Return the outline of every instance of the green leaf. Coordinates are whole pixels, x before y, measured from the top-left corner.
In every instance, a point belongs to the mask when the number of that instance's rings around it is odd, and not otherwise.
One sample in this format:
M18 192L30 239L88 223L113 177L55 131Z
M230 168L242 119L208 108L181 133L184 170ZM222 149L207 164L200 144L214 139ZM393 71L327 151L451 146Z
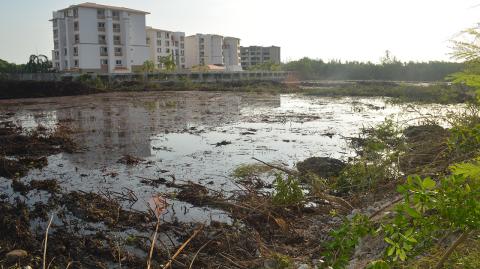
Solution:
M408 215L409 215L414 218L420 218L421 216L421 214L419 212L412 208L408 206L405 206L404 209Z
M403 261L407 260L406 259L406 254L404 250L400 249L399 254L400 259Z
M384 240L388 243L392 245L395 245L395 241L394 243L393 240L389 239L391 238L385 237Z
M423 188L428 189L426 190L431 190L435 188L436 184L436 182L430 178L428 177L424 179L422 183Z
M394 246L390 246L387 251L387 256L392 256L395 250L395 247Z

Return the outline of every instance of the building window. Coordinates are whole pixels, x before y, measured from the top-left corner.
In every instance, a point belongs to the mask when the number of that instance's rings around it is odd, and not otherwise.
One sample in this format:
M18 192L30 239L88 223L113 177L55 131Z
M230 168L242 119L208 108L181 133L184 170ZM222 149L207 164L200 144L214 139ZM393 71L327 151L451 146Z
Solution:
M106 47L100 47L100 55L103 56L108 56L108 48Z
M157 61L160 62L161 60L161 56L157 56Z
M73 47L73 56L78 56L78 47Z
M166 32L165 35L166 38L170 38L170 33Z
M98 22L98 31L101 32L105 32L105 23L103 22Z
M181 43L180 46L181 49L184 49L184 43Z
M108 65L108 60L106 59L101 59L100 62L101 65Z
M106 44L106 36L104 35L100 35L98 36L99 44Z
M74 60L74 67L78 67L79 65L79 60Z
M162 44L161 40L157 40L157 46L161 46Z
M120 24L113 24L113 32L118 32L116 33L120 32Z
M116 64L117 66L121 66L122 64L122 60L116 60Z
M157 38L161 38L162 34L163 33L159 31L158 33L157 31Z
M121 39L119 35L115 35L114 38L114 45L121 45Z
M160 53L162 52L162 49L161 48L157 48L157 52Z
M181 40L183 43L184 39L184 36L181 36L180 38L180 42Z
M184 50L181 50L180 53L181 56L184 56Z
M167 47L170 46L170 40L169 42L167 39L166 44Z
M54 49L58 49L59 48L59 44L58 41L54 41Z
M56 28L54 31L53 29L53 34L54 38L58 38L58 31Z
M64 48L64 54L66 57L67 53L67 48Z
M74 43L76 44L80 43L80 41L79 34L75 34L74 39Z
M182 57L181 60L182 64L183 63L185 62L185 58Z
M60 68L60 64L61 63L57 62L56 61L55 66L58 70Z
M112 11L112 16L114 20L119 20L119 11Z
M68 61L65 61L65 68L68 68Z
M57 27L58 26L58 22L57 19L53 19L55 20L52 20L53 27Z
M105 10L103 9L98 9L97 12L97 18L100 19L104 19L105 17Z
M122 48L120 47L115 47L115 56L122 56Z
M170 49L168 47L166 50L166 53L170 53Z
M74 18L78 18L78 9L76 8L74 9L73 10L73 14Z
M78 21L75 21L74 24L74 31L78 31L79 29L79 25Z

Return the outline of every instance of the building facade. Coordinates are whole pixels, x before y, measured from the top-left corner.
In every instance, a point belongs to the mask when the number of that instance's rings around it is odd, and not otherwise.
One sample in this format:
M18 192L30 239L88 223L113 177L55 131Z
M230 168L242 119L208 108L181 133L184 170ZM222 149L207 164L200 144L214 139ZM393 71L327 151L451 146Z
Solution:
M248 47L240 47L241 57L241 65L243 69L247 69L253 66L265 63L270 62L277 64L281 64L280 47L274 46L267 47L255 46L250 46Z
M189 68L196 66L217 65L224 65L223 50L223 37L219 35L203 34L198 34L194 35L185 37L186 57L186 67Z
M62 10L54 11L52 21L54 41L54 49L52 53L53 65L58 71L77 72L119 73L126 72L131 72L142 66L145 61L149 59L149 49L146 43L146 25L145 18L148 12L126 8L88 3L74 5Z
M223 42L223 49L224 61L225 69L228 71L240 71L242 70L240 58L240 40L239 38L231 37L224 37Z
M176 32L152 28L153 27L146 27L147 37L147 43L149 47L150 55L150 60L154 62L156 67L160 69L164 69L165 68L162 62L162 57L168 57L173 55L173 59L175 63L177 70L186 69L185 52L185 32Z

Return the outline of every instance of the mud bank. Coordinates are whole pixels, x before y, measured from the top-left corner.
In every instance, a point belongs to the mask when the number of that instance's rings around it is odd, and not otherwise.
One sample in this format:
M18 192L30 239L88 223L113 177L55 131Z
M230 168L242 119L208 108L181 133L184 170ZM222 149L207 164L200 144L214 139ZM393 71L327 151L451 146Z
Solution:
M137 82L135 81L113 81L111 82L88 78L86 79L80 79L72 81L30 81L0 80L0 99L33 98L49 97L72 96L93 94L97 93L114 92L156 91L189 91L193 90L202 91L235 91L258 92L284 92L299 91L296 87L278 82L252 81L223 82L215 83L196 83L185 81L174 82L154 81Z

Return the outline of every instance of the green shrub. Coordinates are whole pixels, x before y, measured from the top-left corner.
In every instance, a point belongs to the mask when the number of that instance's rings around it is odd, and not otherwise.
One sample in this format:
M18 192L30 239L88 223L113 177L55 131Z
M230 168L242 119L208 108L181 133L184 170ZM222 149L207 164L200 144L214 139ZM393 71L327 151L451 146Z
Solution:
M288 206L301 204L304 200L304 195L299 183L299 180L290 175L289 174L285 180L281 174L277 174L275 179L273 183L274 188L274 192L272 196L272 202L277 205Z

